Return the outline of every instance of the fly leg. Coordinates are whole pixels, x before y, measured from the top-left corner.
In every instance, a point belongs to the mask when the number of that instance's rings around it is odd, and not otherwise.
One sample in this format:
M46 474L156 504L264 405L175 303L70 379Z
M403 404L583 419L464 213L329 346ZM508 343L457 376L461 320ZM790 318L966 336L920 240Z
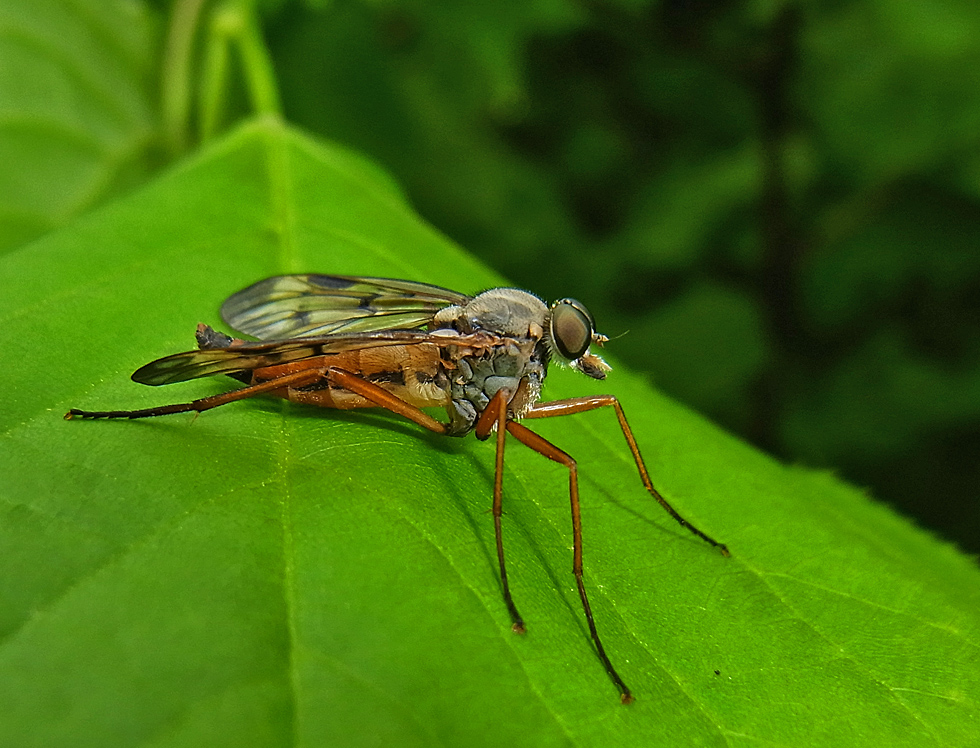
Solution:
M194 411L200 412L232 402L262 394L271 393L284 394L289 388L302 388L326 379L329 383L358 394L379 406L402 416L436 433L446 434L446 426L417 408L395 396L378 386L342 369L330 367L325 369L308 369L292 373L225 393L187 402L137 410L111 411L85 411L72 408L65 416L66 421L74 418L91 419L134 419Z
M524 444L544 456L567 467L569 471L569 483L573 536L573 570L586 619L598 656L609 676L619 690L622 703L627 704L634 700L631 692L612 664L601 641L593 616L583 579L581 519L577 475L577 463L572 457L536 433L516 422L511 421L506 423L506 430Z
M681 516L667 501L653 485L634 436L628 423L621 405L616 397L611 395L596 395L535 404L530 411L525 414L524 418L539 418L574 414L609 406L614 407L620 427L631 452L644 486L657 502L682 526L712 546L718 548L725 557L730 555L726 545L715 540L700 530Z
M206 397L186 403L181 403L136 410L106 411L85 411L71 408L64 416L66 421L75 418L90 419L134 419L194 411L201 412L235 401L291 387L300 387L312 384L324 377L323 370L307 369L217 395Z
M502 508L502 489L505 439L507 422L507 410L510 394L509 390L501 389L494 396L481 414L475 426L475 436L482 441L488 438L495 425L496 427L496 453L492 512L494 520L496 545L504 600L512 619L512 630L516 633L523 634L526 630L524 622L513 601L509 587L505 563L501 524Z
M330 367L326 369L327 380L332 385L337 385L370 401L377 406L404 417L425 428L435 433L444 435L448 433L447 425L433 418L417 407L405 401L376 384L366 380L357 375L340 368Z

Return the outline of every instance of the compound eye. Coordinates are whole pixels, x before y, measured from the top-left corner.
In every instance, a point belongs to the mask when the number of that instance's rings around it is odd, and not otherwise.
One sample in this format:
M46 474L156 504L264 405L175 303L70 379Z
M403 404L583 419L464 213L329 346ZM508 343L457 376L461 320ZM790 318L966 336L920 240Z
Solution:
M573 361L580 358L588 349L593 339L594 327L593 319L585 307L579 302L573 299L564 299L555 303L552 308L550 326L551 340L558 351L566 360Z

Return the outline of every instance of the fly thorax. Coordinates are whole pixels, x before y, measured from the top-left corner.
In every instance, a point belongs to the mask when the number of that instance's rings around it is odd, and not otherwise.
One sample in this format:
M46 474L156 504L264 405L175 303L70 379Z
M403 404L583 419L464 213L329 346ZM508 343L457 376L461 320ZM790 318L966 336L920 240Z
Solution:
M523 290L511 288L496 288L484 292L469 300L465 305L448 307L441 310L433 317L433 328L452 328L463 334L484 332L493 335L521 340L529 338L539 338L543 335L549 312L547 305L539 298Z

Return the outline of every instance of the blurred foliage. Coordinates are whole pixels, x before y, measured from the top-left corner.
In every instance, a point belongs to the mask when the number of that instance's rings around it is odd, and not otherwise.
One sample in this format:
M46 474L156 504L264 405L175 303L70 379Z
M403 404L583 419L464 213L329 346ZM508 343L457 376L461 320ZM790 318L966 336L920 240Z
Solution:
M432 223L514 281L550 299L573 294L589 306L618 356L650 374L655 384L784 459L833 468L971 550L980 551L980 334L980 6L968 0L836 0L746 0L466 1L376 0L268 0L257 4L285 118L367 153L397 175L415 205ZM185 141L167 132L169 116L198 121L197 139L257 100L279 104L241 73L249 45L229 55L236 35L214 19L248 2L125 3L140 11L126 33L144 40L127 79L102 88L128 102L129 125L114 134L111 163L152 168L157 161L143 101L157 96L145 59L161 57L161 88L186 104L163 112L158 141L194 148L193 125ZM174 86L173 19L188 8L197 12L196 63L209 74L186 91ZM91 203L92 184L25 229L28 208L0 203L9 247ZM17 57L6 54L0 70L0 103L11 131L11 101L31 102L11 68ZM17 52L27 36L7 34L0 42ZM23 198L8 169L6 192ZM14 143L0 131L0 150ZM36 116L27 104L15 116Z
M83 0L71 5L55 0L6 0L0 4L0 254L62 224L97 203L142 181L159 160L154 149L155 127L152 97L159 56L157 19L140 3L110 0L99 9L95 0Z

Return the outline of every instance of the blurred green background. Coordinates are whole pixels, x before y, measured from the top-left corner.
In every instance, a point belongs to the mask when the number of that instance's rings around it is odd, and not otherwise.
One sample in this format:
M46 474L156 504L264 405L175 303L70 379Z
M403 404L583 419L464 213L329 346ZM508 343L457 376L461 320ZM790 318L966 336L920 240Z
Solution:
M251 111L277 109L294 124L362 150L396 175L423 216L508 278L550 300L571 294L588 305L618 358L648 374L656 386L784 460L833 470L969 551L980 552L980 9L975 0L800 0L416 1L411 0L141 1L135 0L2 0L0 21L0 252L9 252L119 193L132 189Z

